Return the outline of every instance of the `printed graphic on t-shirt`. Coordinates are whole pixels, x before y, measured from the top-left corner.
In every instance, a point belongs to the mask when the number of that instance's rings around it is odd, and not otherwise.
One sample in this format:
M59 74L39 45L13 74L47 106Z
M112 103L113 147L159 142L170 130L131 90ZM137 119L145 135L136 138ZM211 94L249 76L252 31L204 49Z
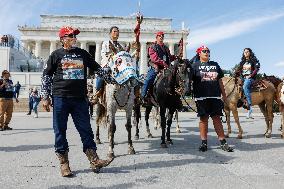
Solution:
M78 58L75 54L73 55L65 55L62 59L61 61L63 73L63 79L84 79L84 69L83 60L82 58Z
M243 65L243 75L250 75L251 73L251 68L252 70L251 65L251 64L247 62Z
M215 66L199 66L200 73L201 79L201 81L216 81L218 76L217 67Z

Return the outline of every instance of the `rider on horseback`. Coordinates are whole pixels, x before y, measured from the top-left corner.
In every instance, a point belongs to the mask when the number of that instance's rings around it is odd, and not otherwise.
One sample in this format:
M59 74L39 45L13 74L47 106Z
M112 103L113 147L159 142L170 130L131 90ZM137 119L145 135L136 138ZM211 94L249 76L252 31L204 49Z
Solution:
M116 26L112 26L109 33L110 35L110 40L104 41L102 45L101 56L102 58L101 62L101 66L106 69L109 68L109 65L108 65L114 55L121 51L123 51L126 49L117 41L119 37L119 28ZM97 76L96 79L96 90L94 94L93 103L95 103L97 102L100 95L102 94L103 90L105 84L104 79L99 76Z
M251 115L252 114L252 110L251 105L252 107L251 92L251 86L260 68L260 64L258 59L256 57L252 50L249 48L245 48L243 52L243 54L239 67L237 71L239 75L241 75L243 82L243 89L245 97L246 97L248 113L247 116L248 119L251 118L253 119Z
M141 96L145 103L145 97L146 99L148 89L153 86L156 77L160 69L168 68L171 62L179 58L178 56L172 55L171 54L169 48L165 45L163 41L164 39L164 32L160 31L156 33L156 42L155 42L150 46L148 50L148 54L150 59L150 67L147 73L146 79L145 79L143 87Z

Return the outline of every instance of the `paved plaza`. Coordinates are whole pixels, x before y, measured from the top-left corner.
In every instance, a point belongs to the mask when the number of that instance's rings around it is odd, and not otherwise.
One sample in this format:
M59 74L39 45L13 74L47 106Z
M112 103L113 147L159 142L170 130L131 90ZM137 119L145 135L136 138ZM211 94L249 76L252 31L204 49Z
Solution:
M172 133L174 145L166 149L160 148L160 138L161 130L154 130L151 120L151 130L155 138L146 138L144 120L140 131L141 139L133 142L137 154L133 155L127 155L127 133L126 135L124 112L117 112L117 130L115 136L116 145L115 150L116 159L106 168L102 169L100 174L93 173L89 168L88 160L83 152L79 136L69 116L69 120L67 137L70 145L70 165L75 176L71 178L62 178L59 169L59 163L54 153L53 145L54 141L51 113L40 113L38 120L23 113L14 113L11 124L14 130L0 132L0 189L23 188L27 189L34 188L48 188L52 189L75 188L81 189L126 188L162 188L179 189L202 188L206 189L217 188L241 189L252 188L284 188L284 140L280 138L280 134L278 130L280 123L280 115L275 115L272 138L264 138L265 124L263 116L256 112L254 120L246 120L244 114L239 115L244 132L244 139L240 140L236 139L237 129L232 120L233 133L228 141L236 150L232 153L228 153L221 150L211 122L209 128L209 150L204 153L198 151L200 141L199 137L198 120L195 113L179 113L182 133L177 134L173 126ZM101 158L106 158L108 149L107 134L107 129L101 128L101 137L103 144L98 145L98 153ZM92 126L95 132L95 121L92 119Z

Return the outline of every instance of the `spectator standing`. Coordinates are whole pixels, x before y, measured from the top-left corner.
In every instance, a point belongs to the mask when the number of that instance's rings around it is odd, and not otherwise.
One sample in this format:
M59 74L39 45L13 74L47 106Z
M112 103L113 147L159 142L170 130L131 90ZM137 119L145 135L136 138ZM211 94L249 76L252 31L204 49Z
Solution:
M36 89L35 87L32 91L31 95L32 101L32 108L34 111L34 118L38 118L38 110L37 108L41 98L40 97L38 93L37 87Z
M10 78L10 73L6 70L5 69L2 73L2 75L0 81L0 131L8 130L12 130L12 128L8 126L12 117L13 109L13 98L15 97L17 104L18 102L18 100L14 94L13 85L13 84L12 80L8 79Z
M19 99L19 94L21 86L19 83L19 82L18 80L14 87L14 91L17 99L18 97Z
M27 115L31 115L31 113L33 109L33 100L31 95L32 93L32 88L30 88L29 91L29 105L28 103L29 107L29 110L27 114Z

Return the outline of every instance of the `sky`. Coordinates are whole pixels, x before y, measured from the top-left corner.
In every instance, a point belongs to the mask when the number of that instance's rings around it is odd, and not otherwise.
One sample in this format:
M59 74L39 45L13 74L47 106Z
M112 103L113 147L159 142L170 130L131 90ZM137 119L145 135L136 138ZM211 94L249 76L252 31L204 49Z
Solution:
M200 1L192 0L140 0L142 14L146 17L172 18L172 29L180 30L183 21L190 32L188 37L187 54L188 58L194 56L196 48L202 45L208 46L211 52L211 60L218 62L223 69L232 69L235 65L239 63L242 55L243 49L247 47L251 48L260 62L261 66L260 72L269 75L284 76L284 0L204 0ZM40 26L40 14L71 15L97 15L120 16L128 16L132 15L138 11L138 0L38 0L0 0L0 5L1 9L0 14L0 34L12 34L19 37L20 35L17 29L17 25Z

